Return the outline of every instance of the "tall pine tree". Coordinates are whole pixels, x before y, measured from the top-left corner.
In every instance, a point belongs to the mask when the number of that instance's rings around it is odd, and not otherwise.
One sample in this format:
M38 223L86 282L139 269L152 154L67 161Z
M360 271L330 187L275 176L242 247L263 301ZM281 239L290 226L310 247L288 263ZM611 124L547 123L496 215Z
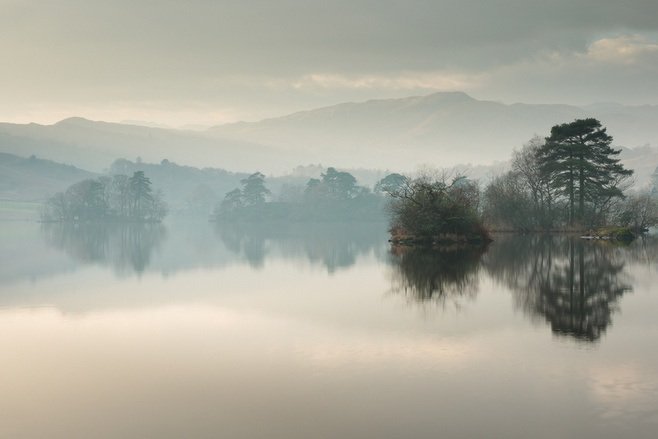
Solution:
M569 199L569 224L574 225L577 221L582 225L585 220L585 209L586 203L596 204L605 199L623 196L618 184L620 180L631 175L633 171L625 169L617 157L622 150L611 148L612 138L598 120L593 118L581 119L552 127L550 136L546 138L546 143L537 151L541 170L549 179L551 185L560 193Z

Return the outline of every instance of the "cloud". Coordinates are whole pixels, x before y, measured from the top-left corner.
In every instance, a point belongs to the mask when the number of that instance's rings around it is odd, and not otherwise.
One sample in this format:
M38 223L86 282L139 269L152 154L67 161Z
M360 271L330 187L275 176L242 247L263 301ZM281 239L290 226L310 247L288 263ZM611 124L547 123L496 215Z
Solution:
M616 64L636 64L644 59L654 57L654 61L658 62L658 43L650 41L645 37L638 35L623 35L615 37L600 39L591 44L587 52L584 56L587 59L598 62Z
M183 3L172 0L152 1L137 0L32 2L0 0L0 51L3 55L3 67L0 71L0 120L39 119L38 112L25 113L28 109L43 108L97 109L126 108L124 119L147 119L139 112L157 102L175 118L173 109L195 103L210 110L231 108L232 117L251 119L345 101L392 97L438 90L464 90L480 97L508 101L561 101L572 103L600 100L658 103L658 89L655 85L658 27L658 1L649 0L551 0L463 0L459 2L444 0L334 0L328 3L303 0L254 0L249 2L192 0Z
M317 73L306 75L293 83L294 89L311 89L315 88L332 89L374 89L382 91L389 90L461 90L474 87L481 83L481 74L474 73L470 74L446 72L405 72L400 74L388 74L349 75L326 73Z
M581 50L547 50L541 51L520 61L487 70L479 87L472 90L481 96L493 99L515 96L518 101L541 103L555 103L588 104L594 102L610 102L614 101L626 104L658 104L658 43L645 36L634 34L623 34L596 39Z

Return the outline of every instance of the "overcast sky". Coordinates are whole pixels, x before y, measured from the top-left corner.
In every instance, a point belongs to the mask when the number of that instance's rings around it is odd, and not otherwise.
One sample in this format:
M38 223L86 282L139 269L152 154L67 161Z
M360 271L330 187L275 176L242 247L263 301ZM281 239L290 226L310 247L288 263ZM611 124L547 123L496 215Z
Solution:
M658 104L658 0L403 0L248 0L175 0L111 0L0 0L0 121L50 123L72 115L111 121L131 120L150 121L175 126L190 124L209 125L238 120L252 120L340 102L423 94L446 90L463 90L477 98L511 102L580 104L614 101L629 104Z

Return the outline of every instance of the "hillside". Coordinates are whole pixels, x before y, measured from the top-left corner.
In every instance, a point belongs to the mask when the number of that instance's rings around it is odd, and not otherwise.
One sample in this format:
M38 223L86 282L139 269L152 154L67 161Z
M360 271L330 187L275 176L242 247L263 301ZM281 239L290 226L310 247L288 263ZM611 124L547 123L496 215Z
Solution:
M33 156L26 158L6 153L0 153L0 199L16 201L40 201L57 192L65 189L70 185L81 180L94 177L95 174L70 165L58 163Z
M548 135L552 125L585 117L598 117L613 136L617 145L632 148L649 144L658 146L658 106L643 106L631 107L614 104L600 104L581 107L562 105L503 104L498 102L477 100L463 93L451 92L399 99L374 100L360 103L348 103L307 111L252 123L239 123L217 126L210 129L208 133L218 137L262 144L279 148L289 154L305 154L309 149L324 161L341 165L348 163L380 167L411 169L422 163L430 163L436 166L450 166L460 163L487 164L508 159L512 150L519 147L534 135Z
M35 155L99 172L104 170L118 157L141 158L145 161L156 162L166 159L194 166L212 166L233 169L254 169L259 163L270 162L280 154L270 148L240 141L209 137L191 132L113 123L91 121L80 118L69 118L52 125L0 123L0 151L21 155Z
M115 159L123 157L136 161L159 163L163 160L197 168L217 168L246 173L261 171L268 175L282 175L301 163L320 163L345 169L388 169L411 173L422 165L445 168L461 164L471 164L473 168L494 166L498 168L509 159L513 149L518 148L535 135L547 136L552 125L583 117L598 117L615 139L615 145L623 147L628 166L637 170L641 182L658 166L658 106L625 106L617 104L598 104L581 107L562 105L505 104L475 99L463 93L453 92L424 96L341 104L255 122L244 122L218 126L203 132L186 131L115 123L97 122L79 118L66 119L53 125L0 123L0 151L23 156L32 155L73 165L96 172L105 172Z

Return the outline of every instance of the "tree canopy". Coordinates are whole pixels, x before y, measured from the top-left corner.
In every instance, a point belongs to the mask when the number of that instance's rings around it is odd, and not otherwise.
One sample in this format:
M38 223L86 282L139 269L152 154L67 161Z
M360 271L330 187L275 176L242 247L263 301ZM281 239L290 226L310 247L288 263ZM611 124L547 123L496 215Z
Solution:
M50 221L87 221L110 220L151 221L160 221L166 216L167 208L159 192L154 192L150 181L142 171L136 171L131 178L121 174L110 177L101 177L97 179L88 179L71 185L65 192L56 194L47 201L43 213L43 219Z
M455 178L449 183L445 177L437 178L424 176L413 180L408 180L397 190L391 193L393 200L390 207L392 213L391 230L394 236L404 237L409 236L415 240L429 242L445 238L449 235L454 235L451 239L463 239L479 241L487 240L488 236L482 224L479 212L479 190L476 183L460 177Z
M569 206L569 222L572 226L576 221L583 225L586 219L586 206L589 202L592 211L614 198L623 196L619 186L622 181L631 175L632 171L624 168L617 157L622 150L611 148L612 138L598 120L589 118L553 126L550 134L545 143L538 151L538 162L542 173L548 177L551 186L560 194L568 198Z

